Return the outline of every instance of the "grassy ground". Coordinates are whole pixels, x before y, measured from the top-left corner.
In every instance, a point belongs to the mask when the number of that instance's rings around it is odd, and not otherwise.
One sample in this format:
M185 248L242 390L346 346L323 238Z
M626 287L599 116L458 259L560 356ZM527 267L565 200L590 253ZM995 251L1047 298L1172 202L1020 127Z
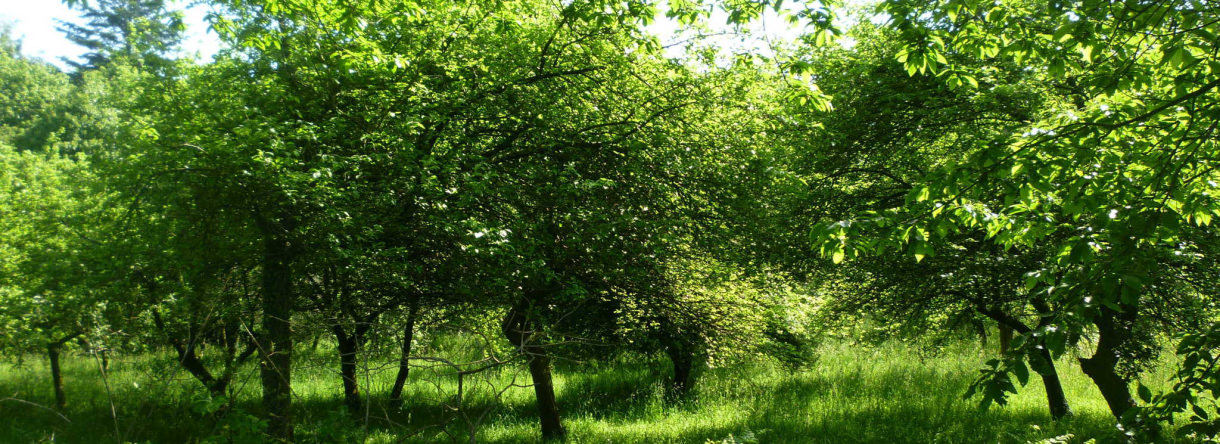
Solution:
M827 346L811 369L793 372L768 364L741 365L704 371L691 397L681 402L666 401L661 386L668 366L664 360L641 357L598 363L558 363L555 374L559 399L573 443L704 443L708 441L779 443L1023 443L1072 434L1071 442L1113 442L1117 436L1101 396L1077 367L1066 361L1059 365L1075 417L1054 423L1047 415L1042 383L1035 377L1007 407L984 411L960 397L988 355L973 344L962 344L932 356L900 343L875 347ZM468 429L477 427L477 442L504 443L537 442L531 387L509 387L496 401L495 391L509 386L515 376L518 385L528 384L528 374L513 368L464 380L461 411L440 407L456 404L457 380L427 370L413 371L406 406L394 410L381 401L393 379L392 369L364 369L362 384L373 396L362 413L343 410L333 357L322 348L315 354L302 352L294 379L299 442L441 442L469 440ZM220 422L200 410L199 385L166 357L144 356L114 358L106 382L101 379L96 361L86 356L71 356L65 364L65 383L70 405L62 418L50 410L14 400L0 401L0 443L197 442L211 436L240 437L244 431L259 428L250 415L232 414ZM41 405L53 404L46 364L34 355L18 365L6 358L0 362L0 398L11 397ZM235 383L238 410L258 413L257 371L246 371ZM446 427L428 427L447 419Z

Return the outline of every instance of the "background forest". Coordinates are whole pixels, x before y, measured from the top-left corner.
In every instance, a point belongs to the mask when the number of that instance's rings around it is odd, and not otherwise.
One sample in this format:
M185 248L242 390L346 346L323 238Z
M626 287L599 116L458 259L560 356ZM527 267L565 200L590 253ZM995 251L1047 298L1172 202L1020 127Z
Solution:
M1206 0L882 0L878 3L666 0L207 0L208 22L224 45L210 61L178 56L184 17L161 0L66 0L87 19L61 30L89 52L63 69L24 54L11 33L0 33L0 442L789 442L1213 442L1220 431L1220 330L1217 326L1220 241L1209 222L1220 214L1220 6ZM770 19L800 30L782 39L753 31ZM725 36L764 43L730 48Z

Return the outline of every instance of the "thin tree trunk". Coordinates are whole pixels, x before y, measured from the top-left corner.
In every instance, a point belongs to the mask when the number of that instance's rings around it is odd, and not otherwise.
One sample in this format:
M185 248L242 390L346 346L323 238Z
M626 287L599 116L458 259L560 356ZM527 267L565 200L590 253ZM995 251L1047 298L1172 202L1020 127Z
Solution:
M213 393L224 395L227 389L228 384L233 380L233 376L237 371L257 350L256 343L251 340L240 354L236 354L236 350L229 351L230 356L227 360L221 376L217 379L217 383L212 389Z
M227 384L215 378L198 357L197 353L191 348L186 350L178 350L181 365L207 388L212 396L218 396L223 395Z
M1047 395L1049 412L1054 419L1059 419L1071 415L1071 409L1065 394L1050 351L1043 345L1039 350L1037 357L1031 357L1031 365L1043 380ZM1025 324L1002 311L989 309L979 304L977 308L980 312L996 321L999 325L1001 354L1007 354L1014 331L1024 334L1029 334L1033 330ZM1032 359L1040 359L1044 365L1037 365ZM1039 325L1045 328L1045 323ZM1043 323L1048 319L1044 318Z
M399 366L397 374L390 396L390 400L393 405L401 405L402 401L402 395L404 388L409 376L409 357L411 353L414 329L419 307L419 297L413 299L410 306L406 323L404 328L400 354Z
M47 349L54 392L56 409L62 411L66 408L66 396L64 391L60 363L60 354L62 342L53 342L48 344Z
M58 340L47 343L47 350L54 392L56 400L56 408L61 411L66 408L66 395L63 386L63 382L60 361L60 355L63 345L82 334L78 332L66 336Z
M262 284L263 288L262 301L263 316L262 320L263 338L261 346L260 374L263 391L263 404L268 416L268 434L273 439L284 442L293 442L291 375L292 354L293 344L291 330L291 318L293 310L293 295L290 262L290 244L283 237L272 234L265 234Z
M337 348L339 353L341 374L343 385L343 393L345 402L350 414L360 411L360 403L359 386L356 377L356 359L358 351L357 338L353 335L348 335L342 325L336 325L332 327L337 340Z
M562 439L567 434L562 425L552 379L550 359L543 345L538 342L536 322L531 322L523 312L528 303L524 300L508 312L502 324L502 330L508 340L523 353L527 355L528 365L534 385L542 436L546 440Z
M186 344L174 337L165 324L159 310L154 308L152 312L154 325L167 336L167 341L176 352L180 365L206 388L213 397L224 395L228 381L215 378L199 358L195 346L197 338L186 337Z
M1051 415L1053 419L1059 419L1073 415L1050 352L1045 347L1040 350L1041 359L1044 360L1045 367L1037 370L1043 381L1047 396L1049 409Z

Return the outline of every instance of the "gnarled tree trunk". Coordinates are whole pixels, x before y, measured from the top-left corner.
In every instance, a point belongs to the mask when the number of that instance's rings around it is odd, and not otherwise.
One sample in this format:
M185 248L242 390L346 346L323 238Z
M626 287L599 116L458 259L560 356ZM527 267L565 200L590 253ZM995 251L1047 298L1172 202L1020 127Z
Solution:
M1118 350L1130 337L1130 333L1120 323L1135 318L1135 309L1128 306L1126 312L1120 313L1104 307L1095 322L1099 334L1096 352L1089 358L1081 358L1079 362L1084 373L1092 379L1106 401L1115 418L1119 418L1136 404L1130 393L1128 380L1117 373Z
M219 379L213 376L199 357L195 345L197 338L188 337L184 343L171 333L164 322L159 310L153 308L152 313L155 326L166 335L171 346L177 354L179 364L204 386L214 398L225 394L229 381L227 377Z

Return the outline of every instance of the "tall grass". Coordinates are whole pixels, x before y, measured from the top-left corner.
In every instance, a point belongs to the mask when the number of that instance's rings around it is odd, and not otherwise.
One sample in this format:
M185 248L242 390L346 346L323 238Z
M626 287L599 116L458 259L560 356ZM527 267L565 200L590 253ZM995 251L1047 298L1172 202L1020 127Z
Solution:
M667 400L663 389L669 363L660 357L633 356L602 362L557 361L555 374L558 396L572 443L704 443L708 441L784 443L1022 443L1072 435L1066 442L1112 442L1119 438L1102 397L1071 360L1058 364L1075 416L1058 422L1050 420L1041 383L1035 376L1007 406L981 411L974 400L962 400L962 394L992 350L980 350L976 343L961 343L933 355L902 342L869 347L844 343L824 346L815 365L795 372L770 363L744 363L703 371L692 394L680 401ZM0 365L0 398L22 399L0 401L0 443L49 442L82 443L107 442L201 442L207 437L232 438L257 425L249 415L230 414L220 421L204 407L203 389L166 355L149 354L114 358L104 385L97 361L87 355L66 358L64 373L69 405L62 416L31 404L53 406L47 364L38 356L25 356L21 364L8 357ZM299 442L464 442L473 427L478 443L536 443L538 434L528 373L514 365L463 379L462 411L444 407L456 405L457 380L445 367L413 369L404 406L392 409L383 400L395 376L389 359L370 360L361 373L365 411L347 412L343 407L334 354L322 346L316 353L301 351L294 377ZM236 412L259 413L257 371L252 365L233 384ZM467 354L459 340L439 345L453 354ZM1148 381L1165 381L1164 374L1151 374Z

